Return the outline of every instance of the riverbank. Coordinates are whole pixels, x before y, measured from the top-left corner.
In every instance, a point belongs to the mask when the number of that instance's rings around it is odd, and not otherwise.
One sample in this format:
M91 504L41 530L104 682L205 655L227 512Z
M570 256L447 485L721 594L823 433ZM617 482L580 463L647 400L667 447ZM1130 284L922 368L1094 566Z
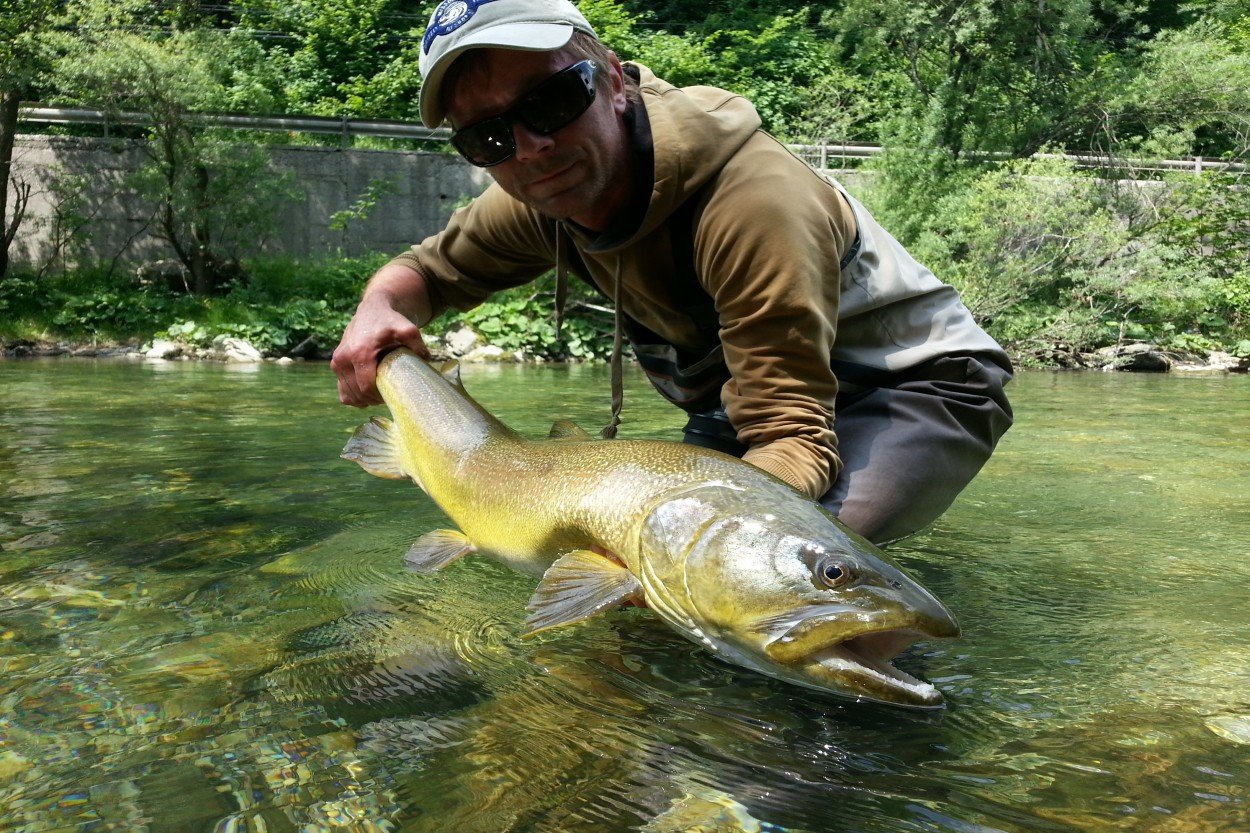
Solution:
M292 363L298 361L328 361L333 349L313 343L304 344L282 355L267 355L246 340L235 338L219 338L206 346L166 339L84 343L65 340L0 340L0 359L14 359L62 357L143 361L214 361L226 363ZM1056 353L1053 362L1038 364L1034 358L1027 366L1040 369L1151 373L1250 373L1250 357L1238 357L1222 351L1196 352L1169 350L1147 342L1133 342L1101 348L1093 352ZM466 363L544 363L546 359L519 351L510 351L484 342L467 327L449 332L444 338L429 336L426 341L436 358L454 358Z

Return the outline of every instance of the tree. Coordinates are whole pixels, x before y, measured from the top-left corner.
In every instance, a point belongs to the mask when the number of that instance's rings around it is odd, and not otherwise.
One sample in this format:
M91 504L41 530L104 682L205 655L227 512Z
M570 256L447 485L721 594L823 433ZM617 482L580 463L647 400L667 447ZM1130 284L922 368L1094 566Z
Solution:
M1022 156L1067 137L1087 115L1080 106L1085 89L1098 83L1099 58L1110 48L1102 41L1103 30L1093 8L1114 12L1123 4L1115 0L1011 0L991 3L983 0L849 0L841 10L826 15L825 24L837 33L845 56L866 78L883 71L895 88L884 95L894 95L903 106L905 119L922 129L910 131L929 147L943 148L958 156L970 151L1002 151Z
M1223 22L1216 18L1204 18L1180 30L1164 32L1144 46L1140 55L1131 63L1124 83L1118 86L1106 104L1107 116L1103 123L1103 140L1107 150L1164 157L1186 155L1240 158L1250 157L1250 7L1242 18Z
M668 17L636 15L611 0L584 0L578 5L599 34L623 59L640 61L675 86L710 84L742 94L757 107L766 129L787 137L810 131L813 122L828 123L830 112L814 119L805 116L810 102L818 95L827 102L833 95L829 87L847 79L834 65L830 44L820 40L806 10L784 11L765 4L741 2L706 5L697 9L680 2L670 3L667 8L685 22L677 32L655 26L656 19L669 26Z
M417 104L420 82L418 52L428 14L401 0L259 0L241 7L239 29L253 34L278 72L285 111L321 115L408 119L418 119Z
M51 18L58 5L57 0L0 0L0 281L8 272L10 247L23 220L31 189L27 183L12 181L12 161L19 110L22 100L35 88L41 73L46 69L47 55L45 40Z
M196 294L213 294L239 271L235 256L241 247L258 242L271 231L277 203L284 195L282 184L269 172L262 148L233 141L228 133L205 127L198 117L200 113L230 111L265 112L271 99L264 56L254 41L237 33L215 29L127 31L115 27L83 27L76 38L66 43L55 72L58 89L72 101L101 108L113 115L132 110L151 117L139 146L149 162L131 178L131 184L152 201L156 235L166 241L191 277Z

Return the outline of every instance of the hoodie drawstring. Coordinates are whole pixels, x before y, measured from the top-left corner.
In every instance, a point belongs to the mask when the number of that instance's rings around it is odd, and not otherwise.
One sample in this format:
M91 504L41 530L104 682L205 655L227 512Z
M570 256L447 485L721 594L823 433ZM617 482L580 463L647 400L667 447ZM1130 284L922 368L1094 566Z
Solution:
M555 341L560 341L567 296L567 246L566 237L562 232L562 225L557 222L555 231L556 237L556 275L554 324L555 328Z
M614 273L613 303L614 331L612 354L610 359L611 375L612 412L609 424L602 429L601 436L605 439L615 439L623 408L623 322L621 308L621 289L620 268L618 264ZM556 340L560 340L568 293L567 264L567 234L563 233L562 224L556 222L556 275L554 324Z
M614 331L612 355L610 360L611 372L612 412L610 423L602 429L601 436L605 439L614 439L617 433L617 428L621 422L621 413L623 409L623 330L620 269L619 263L614 271L613 305L614 309Z

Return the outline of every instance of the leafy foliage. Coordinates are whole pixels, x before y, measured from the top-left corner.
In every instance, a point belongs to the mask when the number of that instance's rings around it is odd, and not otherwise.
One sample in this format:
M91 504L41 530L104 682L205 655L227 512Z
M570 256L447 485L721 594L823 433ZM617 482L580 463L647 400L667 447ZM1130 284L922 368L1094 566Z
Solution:
M939 274L961 288L970 307L1002 341L1039 360L1123 339L1150 338L1175 346L1219 345L1250 353L1250 212L1243 176L1167 177L1117 164L1114 175L1152 180L1139 185L1099 180L1055 162L1019 160L1046 146L1065 152L1095 152L1109 159L1198 155L1236 160L1250 158L1250 8L1246 0L1169 3L1156 0L1015 0L951 3L944 0L854 0L809 6L748 0L580 0L582 10L610 46L676 84L715 84L741 93L756 103L766 127L783 139L881 142L889 151L871 164L867 201L885 226ZM162 236L210 297L188 299L93 272L90 283L16 276L0 284L0 318L81 333L135 334L162 329L195 339L244 334L272 352L333 343L370 269L363 261L277 262L254 258L289 190L245 137L198 127L194 114L207 111L286 112L416 119L419 38L434 0L419 8L394 0L256 0L240 6L122 0L25 0L0 25L0 88L117 110L142 110L156 116L150 127L123 133L144 139L151 164L124 185L147 195ZM601 358L611 346L611 322L594 297L573 295L564 339L555 343L552 279L501 294L462 318L499 346L553 358ZM379 180L329 219L339 229L365 216L390 186ZM59 212L69 235L81 225L69 196Z
M1250 149L1250 15L1231 25L1207 17L1181 30L1163 32L1145 47L1133 71L1109 102L1109 117L1104 128L1112 145L1123 148L1125 153L1163 158L1192 154L1212 156L1245 157Z
M423 11L396 0L259 0L240 9L242 27L265 32L264 49L268 60L284 80L280 86L285 111L328 116L375 117L418 119L416 104L420 81L417 52L429 9Z
M1084 175L1059 161L1018 161L978 175L938 200L926 229L911 242L912 252L923 262L942 265L940 275L960 288L967 305L992 334L1027 359L1044 362L1126 339L1143 339L1182 349L1206 349L1235 344L1250 335L1246 229L1250 198L1218 178L1185 179L1163 185L1133 186Z
M570 286L570 298L562 324L560 339L556 340L554 276L550 273L532 284L500 293L467 313L448 316L436 324L432 332L443 332L461 320L488 342L510 352L519 351L529 356L553 360L600 360L610 356L613 339L611 314L596 305L597 298L589 288Z

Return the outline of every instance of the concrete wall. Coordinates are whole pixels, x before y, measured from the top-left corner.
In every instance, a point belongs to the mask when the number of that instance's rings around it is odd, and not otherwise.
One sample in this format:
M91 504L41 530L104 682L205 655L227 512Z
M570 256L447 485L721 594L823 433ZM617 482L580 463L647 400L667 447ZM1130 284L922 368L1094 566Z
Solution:
M440 229L456 205L486 188L490 177L451 154L426 152L351 150L303 147L279 147L271 149L271 168L290 174L295 197L278 209L277 234L267 241L248 237L248 229L235 230L241 257L262 253L310 256L340 252L351 255L378 252L394 254ZM99 139L22 135L16 140L13 181L31 185L31 202L11 252L15 264L34 267L116 260L126 267L173 256L167 245L153 236L152 209L123 180L144 162L137 145ZM374 180L388 180L392 192L382 196L362 220L352 220L343 231L330 228L331 216L354 205ZM82 202L74 211L88 222L77 230L58 217L59 195L72 183L82 183L69 189ZM73 240L67 247L58 246L58 237Z
M295 196L278 210L275 237L260 240L247 229L234 229L235 245L222 253L246 258L261 253L304 257L339 253L357 255L378 252L394 255L441 229L455 206L485 189L490 177L453 154L416 151L380 151L301 147L276 147L269 150L272 169L289 173ZM125 177L144 163L138 145L114 140L24 135L17 137L14 160L14 180L32 185L31 203L11 253L14 264L38 268L51 264L55 267L115 262L124 267L175 257L167 244L154 236L153 207L125 184ZM343 231L330 228L332 215L353 206L376 179L392 183L393 192L381 197L362 220L352 220ZM82 183L70 190L81 202L74 210L87 221L78 229L57 220L57 207L69 183ZM863 184L863 177L849 171L834 172L853 193Z

